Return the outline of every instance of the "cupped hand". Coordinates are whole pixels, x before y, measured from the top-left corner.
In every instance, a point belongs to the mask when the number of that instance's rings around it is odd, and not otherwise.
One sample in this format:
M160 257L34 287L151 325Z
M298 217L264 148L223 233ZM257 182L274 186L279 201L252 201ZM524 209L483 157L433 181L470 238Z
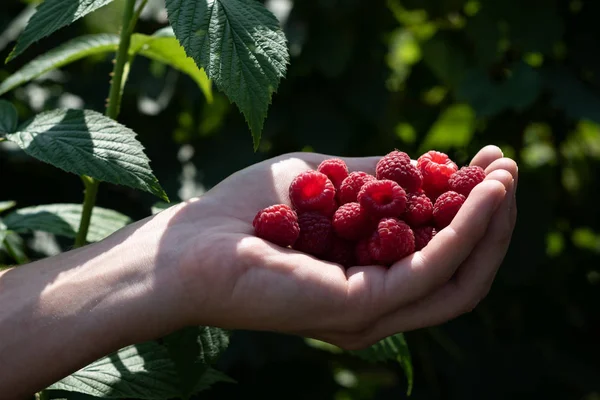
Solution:
M320 162L330 156L312 153L287 154L253 165L230 176L201 197L169 209L158 216L167 225L161 237L157 259L159 265L171 268L177 279L181 315L186 324L202 324L234 329L272 330L316 338L350 349L363 348L389 335L445 322L473 309L488 292L509 245L516 218L515 194L518 168L512 159L505 158L496 146L482 148L470 163L486 169L487 178L473 190L452 223L438 233L424 249L404 258L389 268L377 266L357 266L348 269L287 248L277 246L254 236L252 221L258 210L276 203L289 203L288 188L293 178L301 172L316 168ZM379 157L344 159L351 171L359 170L373 173Z

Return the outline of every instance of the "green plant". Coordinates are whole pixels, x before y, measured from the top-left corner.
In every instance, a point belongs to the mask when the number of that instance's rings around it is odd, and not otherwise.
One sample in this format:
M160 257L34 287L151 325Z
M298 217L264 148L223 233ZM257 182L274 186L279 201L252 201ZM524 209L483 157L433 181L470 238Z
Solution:
M165 0L171 27L162 29L151 35L135 33L136 23L147 1L124 0L120 35L97 34L78 37L34 59L0 83L1 95L45 73L86 57L102 53L116 52L105 115L92 110L58 109L43 112L19 125L17 111L11 103L0 99L0 139L14 142L28 155L66 171L80 176L85 190L83 204L52 204L18 209L7 214L0 221L0 243L18 265L28 262L19 233L42 231L74 239L75 248L103 238L130 223L129 218L117 212L95 206L100 181L123 185L151 193L168 203L168 197L153 173L143 147L132 130L117 121L130 67L137 55L168 65L189 75L199 86L208 102L212 102L212 81L236 105L244 116L252 134L254 149L258 148L264 122L271 99L286 71L289 60L286 40L277 20L263 5L254 0ZM178 397L187 398L217 382L232 382L231 378L210 367L229 343L228 332L212 327L189 327L157 341L131 345L101 359L54 384L38 395L42 398L70 398L78 393L104 398L127 398L156 399ZM7 61L14 59L35 42L107 4L113 0L44 0L26 25ZM399 360L407 375L411 392L412 366L404 337L400 334L387 339L367 350L352 353L371 361ZM14 208L14 202L2 202L0 212Z

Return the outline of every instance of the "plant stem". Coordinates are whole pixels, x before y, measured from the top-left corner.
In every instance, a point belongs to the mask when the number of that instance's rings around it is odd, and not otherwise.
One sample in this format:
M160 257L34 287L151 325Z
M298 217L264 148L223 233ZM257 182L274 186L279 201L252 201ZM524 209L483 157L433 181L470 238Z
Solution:
M125 79L124 72L129 60L128 52L135 22L138 18L134 16L135 0L126 0L121 27L119 46L116 55L114 68L112 74L107 107L105 115L115 120L117 119L120 109L121 98ZM75 242L75 247L80 247L86 244L87 235L93 209L95 205L99 182L91 177L87 176L81 176L85 186L85 190L82 214L78 231ZM143 1L137 13L138 16L146 2Z
M133 32L133 26L130 26L133 16L135 4L135 0L126 0L125 9L122 22L119 45L117 52L110 89L107 109L106 110L106 115L111 118L116 120L119 115L122 90L123 73L127 62L131 36Z
M83 208L79 228L74 245L76 248L85 245L92 213L95 204L98 187L99 182L90 177L84 175L80 177L84 183L84 188L85 186Z

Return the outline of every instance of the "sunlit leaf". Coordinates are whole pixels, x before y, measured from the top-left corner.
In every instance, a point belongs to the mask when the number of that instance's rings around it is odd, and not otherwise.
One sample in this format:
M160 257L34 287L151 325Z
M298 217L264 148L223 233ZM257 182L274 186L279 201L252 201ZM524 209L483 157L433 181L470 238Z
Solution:
M88 110L65 110L61 109L38 114L13 134L6 135L7 139L16 143L29 155L69 172L81 175L86 175L99 180L128 186L150 192L168 202L167 196L150 169L149 160L143 151L143 147L132 130L97 112Z
M263 125L272 96L286 72L289 56L285 36L276 18L257 0L166 0L168 17L177 38L186 51L228 97L243 113L252 133L255 151L258 147Z

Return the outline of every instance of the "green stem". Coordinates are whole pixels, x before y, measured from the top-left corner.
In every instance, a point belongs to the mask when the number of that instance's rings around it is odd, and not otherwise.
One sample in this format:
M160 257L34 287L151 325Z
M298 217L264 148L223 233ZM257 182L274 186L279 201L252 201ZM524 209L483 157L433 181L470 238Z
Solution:
M129 61L128 51L130 46L131 37L138 16L146 2L144 0L134 16L135 0L126 0L121 27L120 39L111 80L107 107L105 115L115 120L117 119L120 109L121 98L126 77L124 72ZM88 176L81 176L85 187L83 209L79 227L75 242L75 247L80 247L86 244L88 231L93 209L95 205L99 182Z
M135 4L135 0L126 0L125 9L122 22L119 45L117 52L110 89L107 109L106 110L106 115L111 118L116 120L119 114L122 91L123 74L128 58L128 52L130 45L130 41L133 30L133 26L129 26L133 17Z
M80 247L86 245L88 231L93 209L95 205L99 182L92 178L87 176L80 176L85 186L83 207L79 229L76 238L74 247Z

